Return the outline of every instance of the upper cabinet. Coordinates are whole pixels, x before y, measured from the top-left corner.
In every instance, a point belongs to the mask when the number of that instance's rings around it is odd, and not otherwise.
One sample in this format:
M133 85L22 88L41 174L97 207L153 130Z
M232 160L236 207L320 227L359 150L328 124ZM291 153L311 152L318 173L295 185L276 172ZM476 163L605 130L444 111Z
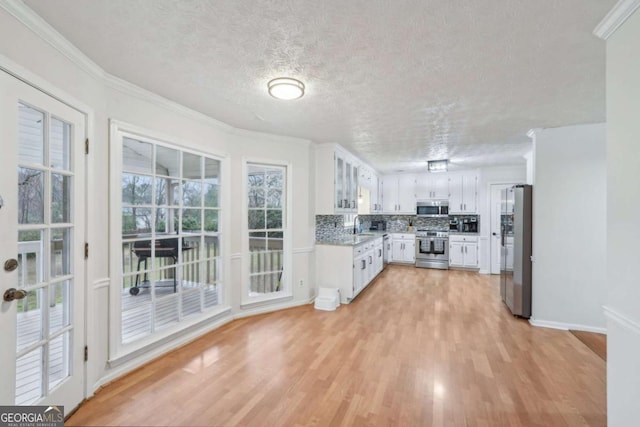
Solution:
M315 192L316 214L321 215L348 214L358 214L358 204L361 161L336 144L323 144L316 146L316 179Z
M382 200L380 189L379 178L375 171L365 165L361 165L359 173L360 173L359 182L360 187L367 189L369 193L369 199L368 213L374 214L382 212Z
M449 176L445 173L423 173L416 176L416 187L415 191L417 200L434 199L449 199Z
M383 213L388 214L402 214L415 215L416 199L416 176L411 174L402 174L398 175L388 175L383 177L382 187L383 201Z
M449 174L449 214L473 214L477 213L477 175L474 171L473 173L453 173Z

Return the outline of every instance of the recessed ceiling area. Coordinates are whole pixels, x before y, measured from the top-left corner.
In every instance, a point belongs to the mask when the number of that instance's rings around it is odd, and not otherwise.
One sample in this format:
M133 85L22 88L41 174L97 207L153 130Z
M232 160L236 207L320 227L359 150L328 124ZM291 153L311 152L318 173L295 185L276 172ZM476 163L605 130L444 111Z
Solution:
M235 127L309 139L317 143L335 142L344 146L382 172L424 170L428 159L450 158L450 168L522 163L522 155L531 148L526 133L529 129L605 121L605 43L591 33L616 0L528 0L492 1L409 0L398 2L371 0L338 1L270 0L135 0L26 0L25 3L107 72ZM268 94L267 83L275 77L293 77L305 83L305 96L293 101L278 100Z

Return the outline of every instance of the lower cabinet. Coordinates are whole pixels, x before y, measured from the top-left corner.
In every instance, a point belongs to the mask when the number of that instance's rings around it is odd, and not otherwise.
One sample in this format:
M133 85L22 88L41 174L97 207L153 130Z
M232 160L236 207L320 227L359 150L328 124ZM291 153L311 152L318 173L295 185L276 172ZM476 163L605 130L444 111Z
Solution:
M450 255L449 266L452 267L478 268L478 237L476 236L449 235L449 257Z
M392 233L392 257L390 261L400 263L415 263L415 235L411 234Z
M384 254L382 237L354 246L316 245L316 281L318 287L339 288L340 292L341 303L350 303L382 270L384 265L383 258Z

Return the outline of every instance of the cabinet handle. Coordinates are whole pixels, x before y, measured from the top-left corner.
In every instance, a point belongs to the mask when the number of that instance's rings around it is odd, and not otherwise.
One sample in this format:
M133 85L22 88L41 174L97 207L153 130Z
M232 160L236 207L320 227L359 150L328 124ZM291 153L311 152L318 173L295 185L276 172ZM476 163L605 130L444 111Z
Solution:
M379 255L377 256L381 257L382 255L382 250L380 249L378 249L379 253Z
M461 253L464 253L464 248L465 247L461 246Z
M461 202L460 207L461 212L463 209L463 205Z
M369 256L369 264L372 264L372 256Z
M465 253L468 253L467 249L468 249L466 245L464 248L465 249Z
M366 261L364 260L360 260L362 261L362 265L361 269L365 269L366 267Z
M355 208L357 206L355 200L353 200L352 203L352 208Z
M466 212L466 204L464 204L464 209Z

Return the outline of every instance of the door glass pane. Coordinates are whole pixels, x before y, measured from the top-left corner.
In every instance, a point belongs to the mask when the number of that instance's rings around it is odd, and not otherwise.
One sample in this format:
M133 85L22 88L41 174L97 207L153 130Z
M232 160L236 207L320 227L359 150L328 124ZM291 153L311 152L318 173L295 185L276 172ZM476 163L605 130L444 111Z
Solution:
M55 118L51 118L50 135L50 145L49 162L52 169L70 170L70 156L71 126L70 124Z
M125 137L123 139L123 170L128 172L148 174L153 174L153 146L152 144Z
M40 288L29 291L26 297L17 301L17 351L19 352L44 338L42 328L43 324L42 301L42 288Z
M37 170L19 167L18 170L18 218L19 224L42 224L44 221L44 172Z
M66 332L52 339L49 344L49 367L48 371L49 377L49 390L51 390L61 383L64 379L68 377L70 373L70 364L71 360L70 355L70 332Z
M63 281L49 286L49 333L52 334L69 325L70 323L69 307L70 297L70 281Z
M16 405L22 405L30 404L42 396L43 380L43 347L39 347L18 358L16 362Z
M133 237L142 234L150 234L152 229L152 210L149 208L122 208L122 235L126 237Z
M71 229L65 228L59 229L51 229L51 278L68 275L71 274Z
M45 115L44 113L24 104L20 103L18 106L18 149L19 163L26 164L44 164L44 131Z
M205 210L205 222L204 231L207 232L217 232L218 230L218 211L216 210Z
M51 210L51 222L56 223L67 223L71 222L70 214L71 206L70 200L71 194L71 177L58 174L51 174L52 193L51 195L52 199Z
M28 231L19 231L18 236L18 259L19 263L18 274L18 284L19 288L24 288L44 281L44 261L43 230L30 230Z

